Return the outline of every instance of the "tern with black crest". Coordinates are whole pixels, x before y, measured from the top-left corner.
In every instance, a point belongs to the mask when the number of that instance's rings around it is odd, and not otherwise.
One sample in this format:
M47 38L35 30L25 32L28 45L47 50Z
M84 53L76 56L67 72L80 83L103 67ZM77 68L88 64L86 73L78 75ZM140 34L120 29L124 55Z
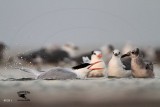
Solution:
M93 51L92 54L91 58L90 63L83 63L77 66L71 67L73 68L68 68L56 67L48 71L40 72L38 72L38 71L26 68L17 68L23 71L31 73L35 75L35 79L75 79L80 78L78 79L83 79L87 78L88 74L92 72L96 73L98 72L97 76L98 74L98 77L100 73L102 75L105 69L105 65L103 61L101 59L102 55L101 57L101 52L99 51Z

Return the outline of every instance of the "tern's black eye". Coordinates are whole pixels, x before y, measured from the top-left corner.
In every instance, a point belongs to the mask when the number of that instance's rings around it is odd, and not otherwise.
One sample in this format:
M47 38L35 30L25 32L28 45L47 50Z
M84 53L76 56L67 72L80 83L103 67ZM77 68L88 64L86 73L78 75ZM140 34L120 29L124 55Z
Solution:
M133 51L130 53L135 54L135 52Z

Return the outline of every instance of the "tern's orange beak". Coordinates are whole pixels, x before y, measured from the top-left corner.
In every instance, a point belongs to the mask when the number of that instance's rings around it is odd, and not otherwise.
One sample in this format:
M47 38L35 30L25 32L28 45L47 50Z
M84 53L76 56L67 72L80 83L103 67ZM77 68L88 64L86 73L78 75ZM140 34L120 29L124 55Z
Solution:
M101 57L102 59L102 54L100 54L96 56L100 59Z

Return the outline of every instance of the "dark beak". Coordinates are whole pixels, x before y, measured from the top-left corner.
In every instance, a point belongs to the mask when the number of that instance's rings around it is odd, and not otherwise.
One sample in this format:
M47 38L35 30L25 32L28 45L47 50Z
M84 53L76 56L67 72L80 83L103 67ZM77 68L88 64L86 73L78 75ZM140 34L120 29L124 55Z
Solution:
M130 52L126 53L128 54L124 54L120 57L123 58L129 56L130 56Z
M118 54L116 53L113 55L118 56Z

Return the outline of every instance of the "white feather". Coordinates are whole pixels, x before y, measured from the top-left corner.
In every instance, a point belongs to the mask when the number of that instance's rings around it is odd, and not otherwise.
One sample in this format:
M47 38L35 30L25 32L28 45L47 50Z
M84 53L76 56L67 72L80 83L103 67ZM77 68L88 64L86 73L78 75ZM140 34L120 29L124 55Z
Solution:
M76 72L77 78L83 79L87 78L87 74L91 71L88 69L87 70L87 66L86 68L83 68L75 70L74 71L75 74Z
M82 57L83 62L86 63L90 63L90 59L87 57Z

